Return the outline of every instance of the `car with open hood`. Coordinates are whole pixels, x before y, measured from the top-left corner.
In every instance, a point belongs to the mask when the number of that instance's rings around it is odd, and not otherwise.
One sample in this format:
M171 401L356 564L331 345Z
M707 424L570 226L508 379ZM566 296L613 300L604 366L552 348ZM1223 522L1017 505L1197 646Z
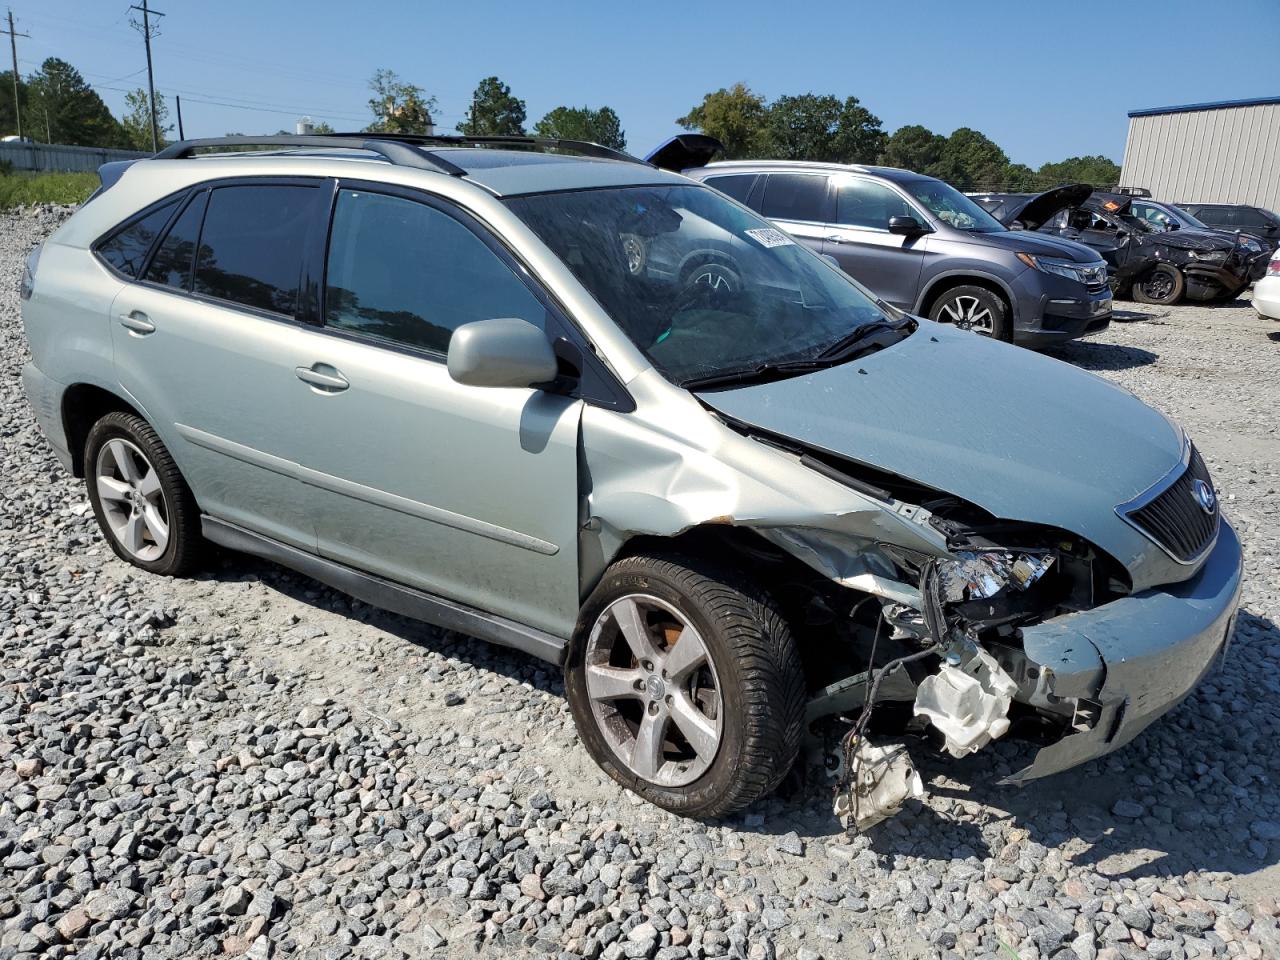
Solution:
M1219 507L1208 465L1182 428L1120 387L1067 364L900 311L754 212L707 186L596 145L557 140L354 135L180 141L151 159L103 169L103 188L30 255L21 284L23 324L32 353L22 377L35 417L64 466L83 481L103 538L118 557L148 575L189 575L210 543L275 561L381 607L514 648L563 668L568 700L586 752L618 782L669 811L711 818L744 807L779 784L806 742L829 752L839 815L863 829L923 789L910 750L966 756L1007 735L1042 745L1014 782L1055 773L1120 748L1189 693L1227 646L1241 586L1241 546ZM705 283L709 263L736 283Z
M974 200L1007 226L1036 231L1086 244L1099 252L1108 263L1111 285L1117 296L1128 297L1143 303L1174 304L1185 298L1198 301L1231 300L1249 285L1259 259L1266 263L1263 248L1255 239L1190 225L1170 231L1169 224L1135 212L1135 204L1143 204L1143 210L1157 211L1154 201L1132 195L1101 192L1085 184L1070 184L1037 194L999 193L974 194Z

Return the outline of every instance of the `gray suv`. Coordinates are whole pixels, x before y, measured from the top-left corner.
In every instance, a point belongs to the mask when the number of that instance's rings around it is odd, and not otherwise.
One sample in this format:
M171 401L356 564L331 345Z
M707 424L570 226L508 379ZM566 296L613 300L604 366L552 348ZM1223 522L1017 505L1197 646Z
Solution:
M938 321L1032 347L1070 339L1107 328L1113 306L1104 262L1092 248L1070 241L1006 228L965 195L937 179L894 168L775 161L719 162L684 171L766 216L814 251L831 257L846 271L896 307Z
M373 604L521 650L563 667L568 700L586 750L619 783L683 815L721 816L770 791L788 771L805 740L829 753L839 784L836 811L863 828L922 790L905 742L963 757L1004 735L1029 734L1045 745L1015 778L1042 777L1121 747L1192 689L1228 641L1241 585L1241 546L1219 510L1207 467L1181 428L1122 389L1059 361L901 313L761 217L706 186L599 147L562 141L325 136L178 143L151 159L105 169L103 188L29 257L22 283L23 319L32 357L22 376L37 420L68 471L81 478L105 539L120 558L157 576L191 573L210 543L276 561Z

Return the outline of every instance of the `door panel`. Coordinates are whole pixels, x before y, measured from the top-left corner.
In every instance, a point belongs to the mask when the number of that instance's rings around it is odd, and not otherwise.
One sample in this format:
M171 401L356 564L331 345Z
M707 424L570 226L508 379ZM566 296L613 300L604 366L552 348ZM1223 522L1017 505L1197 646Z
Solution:
M302 477L310 510L316 518L321 555L567 637L577 617L577 442L580 401L532 390L466 387L453 382L439 361L331 336L307 361L329 365L351 384L340 392L309 395Z
M894 216L910 216L925 225L928 221L903 198L884 184L860 178L842 177L834 182L835 208L834 222L824 232L824 241L821 252L833 257L844 270L891 304L909 311L914 306L925 255L928 246L927 235L907 236L888 233L888 219Z
M763 188L756 188L760 195L758 207L760 213L771 220L804 245L817 253L823 253L823 241L826 231L825 222L829 220L831 208L828 187L828 176L824 174L774 173L766 176ZM758 206L753 198L752 205Z

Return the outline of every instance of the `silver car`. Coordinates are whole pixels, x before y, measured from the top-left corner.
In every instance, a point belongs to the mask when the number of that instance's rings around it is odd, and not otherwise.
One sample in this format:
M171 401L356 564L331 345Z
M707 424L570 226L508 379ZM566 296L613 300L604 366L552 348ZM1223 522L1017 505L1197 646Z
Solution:
M586 749L612 777L650 801L688 816L722 816L772 790L806 745L827 753L840 815L866 828L922 790L907 747L967 755L1008 734L1048 743L1013 780L1044 776L1117 749L1187 695L1227 644L1241 586L1241 552L1200 455L1179 427L1120 388L1061 362L902 313L766 221L713 189L602 148L563 141L332 137L178 143L151 159L103 169L103 188L30 257L22 283L23 317L32 357L23 374L32 408L67 470L82 478L104 536L119 557L155 575L186 575L211 543L274 560L372 603L562 664L569 702Z

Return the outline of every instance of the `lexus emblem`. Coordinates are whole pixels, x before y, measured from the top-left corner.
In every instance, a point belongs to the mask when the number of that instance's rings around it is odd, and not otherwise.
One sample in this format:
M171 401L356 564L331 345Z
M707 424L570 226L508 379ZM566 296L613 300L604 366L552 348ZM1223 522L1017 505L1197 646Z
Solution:
M1192 493L1194 498L1204 513L1212 515L1216 508L1216 494L1205 480L1197 479L1193 482Z

